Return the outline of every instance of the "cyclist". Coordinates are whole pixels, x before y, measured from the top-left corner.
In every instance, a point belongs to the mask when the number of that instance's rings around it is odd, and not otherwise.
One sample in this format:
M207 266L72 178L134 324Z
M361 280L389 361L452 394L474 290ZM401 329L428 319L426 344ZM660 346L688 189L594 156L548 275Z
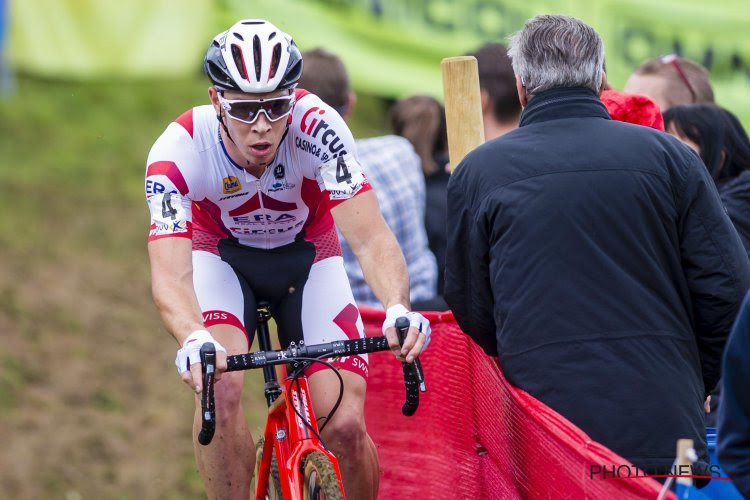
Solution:
M207 89L211 104L191 108L169 125L153 146L148 156L145 189L151 216L149 251L154 299L166 328L180 344L176 361L182 380L198 393L202 392L198 348L205 342L213 342L218 350L217 419L216 436L210 446L195 445L196 460L209 498L247 498L255 457L252 441L241 406L242 374L221 372L226 368L226 355L247 352L253 336L257 301L269 301L283 345L302 340L309 344L363 336L363 326L346 277L334 223L338 226L357 256L369 284L387 310L383 330L397 358L413 362L429 341L430 323L418 313L409 311L409 283L403 255L380 213L375 196L359 163L352 135L339 114L314 95L295 87L302 70L302 57L291 37L265 20L242 20L214 38L204 58L204 70L213 84ZM349 357L336 362L346 385L342 403L323 431L323 439L339 459L345 489L351 498L375 498L379 473L376 450L365 429L363 411L367 372L367 357ZM312 365L309 369L311 396L318 413L325 416L338 398L338 378L330 371ZM403 348L399 347L393 325L397 316L409 316L411 326ZM197 396L195 422L200 423L200 406Z

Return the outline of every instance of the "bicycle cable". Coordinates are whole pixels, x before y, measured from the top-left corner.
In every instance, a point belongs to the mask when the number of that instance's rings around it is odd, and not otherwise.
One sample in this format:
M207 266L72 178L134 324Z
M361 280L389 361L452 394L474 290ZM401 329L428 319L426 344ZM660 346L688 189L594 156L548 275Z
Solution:
M292 407L295 413L309 430L318 438L326 449L328 449L320 434L337 410L343 398L344 388L344 381L337 369L330 363L322 359L309 357L296 357L295 361L307 361L299 367L295 368L290 377L296 383L303 372L312 362L317 362L324 365L335 373L339 380L339 394L336 402L326 417L321 417L318 421L325 419L324 423L317 432L307 420L293 404ZM292 401L291 396L292 384L290 384L287 390L287 400ZM297 390L299 390L299 386L297 383Z

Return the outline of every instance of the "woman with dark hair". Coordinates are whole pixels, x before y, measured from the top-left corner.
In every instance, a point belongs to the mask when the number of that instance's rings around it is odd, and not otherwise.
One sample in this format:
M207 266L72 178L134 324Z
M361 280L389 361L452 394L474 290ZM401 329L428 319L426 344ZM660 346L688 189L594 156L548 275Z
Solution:
M720 196L745 248L750 256L750 139L735 115L721 107L711 104L692 104L673 107L664 113L665 130L690 147L701 157L717 186Z

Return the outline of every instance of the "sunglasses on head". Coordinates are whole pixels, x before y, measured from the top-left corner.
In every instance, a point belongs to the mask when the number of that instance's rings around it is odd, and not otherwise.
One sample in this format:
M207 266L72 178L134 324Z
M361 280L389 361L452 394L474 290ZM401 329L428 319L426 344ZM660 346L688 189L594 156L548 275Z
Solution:
M229 100L218 94L219 100L222 107L231 118L249 124L254 123L260 115L261 111L266 116L269 121L274 122L279 120L290 114L294 106L295 100L294 94L266 99L248 100Z
M690 92L692 98L692 102L696 102L697 98L695 90L693 86L687 76L680 62L680 57L676 54L670 54L661 57L660 60L662 64L670 64L674 67L680 78Z

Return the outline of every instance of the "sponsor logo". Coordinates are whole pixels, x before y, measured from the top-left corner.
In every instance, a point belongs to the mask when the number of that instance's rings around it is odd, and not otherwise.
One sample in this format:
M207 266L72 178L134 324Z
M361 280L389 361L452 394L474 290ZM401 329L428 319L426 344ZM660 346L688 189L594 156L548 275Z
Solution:
M299 149L316 157L320 157L321 152L321 148L314 144L306 140L296 136L295 141L295 146Z
M168 234L182 233L187 232L185 221L175 221L173 222L155 222L153 227L150 231L150 236L157 236L161 235Z
M223 194L231 194L236 192L243 188L242 187L239 179L233 176L223 177L223 183L222 188Z
M297 411L295 412L296 420L299 429L302 434L306 434L306 428L305 423L300 417L301 414L303 414L307 422L311 421L309 409L307 404L306 395L306 391L302 390L302 398L299 397L297 393L299 391L292 391L292 401L294 406Z
M244 192L238 193L227 196L226 196L219 198L219 201L222 201L228 199L239 197L246 196L250 194L250 193L246 191Z
M277 179L283 179L285 175L285 168L283 164L278 164L275 168L274 166L273 174L276 180Z
M289 232L293 232L300 228L304 224L305 220L300 220L290 227L268 227L268 223L262 223L259 228L251 227L257 223L250 222L240 223L239 224L228 228L233 234L240 235L248 235L279 234Z
M269 214L259 214L233 217L233 221L238 224L244 225L276 223L277 224L287 224L296 221L297 218L290 214L283 213L275 217Z
M275 192L294 188L297 185L284 181L282 182L275 182L270 189L267 190L270 192Z
M338 136L335 130L331 129L327 121L322 118L326 111L317 107L312 107L303 115L300 126L303 133L314 138L319 139L323 146L326 146L333 158L347 154L343 142ZM326 158L320 158L324 161L330 157L326 155Z
M145 186L145 190L147 195L152 195L164 193L166 192L166 187L164 184L151 180L146 180ZM177 191L173 189L170 193L175 193L176 195Z
M219 312L213 311L215 312L208 312L203 314L203 322L214 321L228 320L228 314L225 312Z
M357 356L352 359L352 365L356 368L364 372L366 378L369 374L368 364L361 358Z
M351 189L347 189L343 190L335 189L329 190L330 199L335 200L339 200L348 199L358 192L362 185L363 184L357 184L353 185Z

